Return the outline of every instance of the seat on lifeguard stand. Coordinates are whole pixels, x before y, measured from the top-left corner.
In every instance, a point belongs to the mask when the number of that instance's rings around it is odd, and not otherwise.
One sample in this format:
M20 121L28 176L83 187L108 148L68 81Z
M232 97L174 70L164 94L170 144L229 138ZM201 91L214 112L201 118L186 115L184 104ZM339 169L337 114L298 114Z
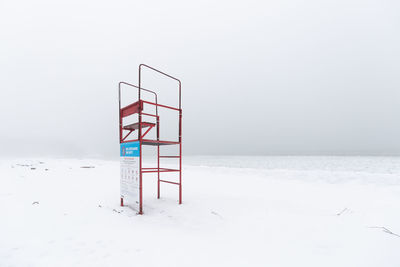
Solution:
M127 125L122 128L125 130L137 130L139 127L139 122L135 122L137 123L134 123ZM142 127L143 128L150 127L154 127L156 124L155 123L147 122L143 122L141 123Z

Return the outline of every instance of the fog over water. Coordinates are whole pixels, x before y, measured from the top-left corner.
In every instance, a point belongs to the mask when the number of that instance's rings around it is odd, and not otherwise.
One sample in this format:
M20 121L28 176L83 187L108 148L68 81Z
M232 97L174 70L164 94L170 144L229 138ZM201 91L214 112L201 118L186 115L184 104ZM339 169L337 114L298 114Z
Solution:
M182 79L183 105L183 144L186 155L400 155L400 2L375 0L303 1L77 1L6 1L0 1L0 157L18 156L99 157L118 158L118 104L117 83L122 80L138 84L137 66L141 63L147 63ZM145 72L143 86L160 90L160 102L176 104L176 84ZM172 117L162 119L162 127L175 127Z

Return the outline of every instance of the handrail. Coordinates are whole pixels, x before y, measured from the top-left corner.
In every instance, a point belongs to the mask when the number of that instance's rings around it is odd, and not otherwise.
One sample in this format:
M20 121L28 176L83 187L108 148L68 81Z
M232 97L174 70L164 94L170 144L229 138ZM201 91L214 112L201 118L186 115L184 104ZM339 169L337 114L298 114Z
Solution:
M161 107L170 109L178 111L182 111L181 110L174 107L172 107L164 105L151 102L143 100L140 102L156 106L157 107Z
M181 81L178 79L174 77L159 70L145 64L140 64L139 67L139 88L141 88L141 70L142 66L150 69L166 76L177 81L178 81L179 85L179 109L181 109ZM140 91L139 89L138 95L139 101L140 99Z
M121 81L123 82L119 82L119 103L121 98L120 96L121 88L121 84L123 84L134 87L135 88L140 89L139 91L141 90L149 92L153 94L154 94L155 98L155 103L157 103L157 93L156 93L153 91L148 89L142 88L141 88L138 86L125 82ZM157 111L156 112L157 114Z
M121 81L123 82L119 82L118 86L119 90L118 93L119 101L119 105L120 129L122 129L121 112L121 84L123 84L139 89L138 91L140 92L141 90L149 92L153 94L154 94L155 98L156 108L156 118L158 118L158 107L157 103L158 103L157 97L157 93L151 90L143 88L141 88L138 86L125 82ZM122 132L120 132L120 141L122 137ZM158 125L158 120L157 123ZM140 98L139 99L140 101Z

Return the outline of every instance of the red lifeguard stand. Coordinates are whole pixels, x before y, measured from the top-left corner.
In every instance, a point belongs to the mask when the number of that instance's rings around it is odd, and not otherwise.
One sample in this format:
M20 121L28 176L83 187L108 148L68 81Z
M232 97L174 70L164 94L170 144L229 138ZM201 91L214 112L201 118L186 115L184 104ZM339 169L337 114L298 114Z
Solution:
M160 183L167 183L179 186L179 204L182 204L182 119L181 96L181 81L178 79L159 70L144 64L139 64L139 79L138 86L125 82L119 82L119 133L120 145L121 167L121 206L127 205L138 211L139 214L143 214L143 203L142 184L143 174L150 173L157 173L157 198L160 198ZM178 90L179 106L175 107L159 104L157 98L157 92L148 89L142 88L142 69L145 68L174 80L178 83ZM158 108L172 110L179 113L178 132L178 141L164 140L160 140L160 118ZM142 146L157 146L157 167L149 168L142 167L143 163L143 157ZM121 85L133 87L138 90L138 100L126 106L121 107ZM160 158L174 158L179 159L179 168L175 169L167 168L160 168ZM179 155L160 155L160 146L179 146ZM179 182L175 182L161 179L160 174L166 172L175 172L179 174ZM154 102L144 100L140 99L142 90L154 94ZM137 114L137 120L133 123L125 124L123 119ZM145 113L144 109L147 105L154 106L155 114ZM156 132L156 139L147 139L146 136L153 128ZM127 139L133 132L137 132L137 138L128 140Z

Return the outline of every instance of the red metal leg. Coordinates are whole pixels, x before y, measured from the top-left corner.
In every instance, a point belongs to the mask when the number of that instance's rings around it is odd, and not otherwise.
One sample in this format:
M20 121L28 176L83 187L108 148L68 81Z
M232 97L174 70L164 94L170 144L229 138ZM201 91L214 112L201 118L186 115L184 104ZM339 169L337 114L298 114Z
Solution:
M157 172L158 180L157 184L158 182L157 194L157 198L160 199L160 146L157 146Z
M157 174L158 178L157 187L157 198L160 199L160 147L158 144L157 149ZM159 141L159 120L158 113L156 118L157 122L157 141Z
M141 130L142 118L141 113L140 111L138 116L139 118L139 127L138 131L139 145L139 214L143 214L143 210L142 193L142 158L143 154L142 149L142 139L141 135L142 129ZM139 86L140 88L140 83Z
M121 203L120 201L120 204L122 208L124 206L123 202L123 198L120 199Z
M182 136L182 112L180 109L179 116L179 204L182 204Z
M142 144L140 140L140 152L139 175L139 214L143 215L143 209L142 192Z

